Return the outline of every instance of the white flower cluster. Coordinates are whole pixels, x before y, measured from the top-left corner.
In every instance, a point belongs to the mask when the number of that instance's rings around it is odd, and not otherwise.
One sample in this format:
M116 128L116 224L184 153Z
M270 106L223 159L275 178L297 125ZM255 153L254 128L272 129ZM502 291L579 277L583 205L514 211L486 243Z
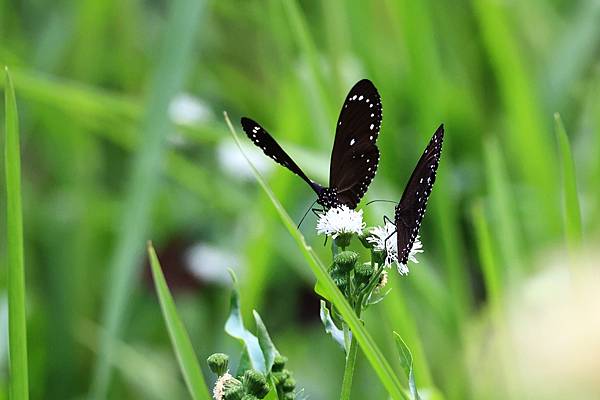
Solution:
M366 225L363 220L362 210L355 211L350 209L344 205L335 208L331 208L319 217L317 224L317 230L318 234L323 234L330 236L334 239L338 237L339 235L347 233L356 234L361 234Z
M398 262L397 234L395 225L388 221L384 226L378 226L372 229L367 240L374 245L374 249L378 251L385 251L386 255L384 263L386 267L389 267L396 262L398 271L402 275L408 274L409 270L406 264L402 264ZM423 252L422 245L418 235L417 235L408 257L409 261L417 263L416 255Z
M232 375L227 372L226 373L219 377L215 384L215 385L213 389L213 396L215 400L223 400L224 395L226 387L226 384L230 381L234 379Z

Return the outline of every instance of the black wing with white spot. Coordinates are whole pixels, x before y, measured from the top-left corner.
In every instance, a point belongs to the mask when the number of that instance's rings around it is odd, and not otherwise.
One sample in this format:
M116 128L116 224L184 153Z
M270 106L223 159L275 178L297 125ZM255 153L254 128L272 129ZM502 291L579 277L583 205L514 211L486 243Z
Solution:
M243 117L240 121L245 132L255 145L262 149L265 155L269 157L295 174L299 176L310 185L317 194L320 192L321 186L309 179L296 163L292 159L281 147L269 133L256 122L249 118Z
M336 128L336 134L331 156L330 171L330 188L335 189L340 203L354 209L363 197L377 170L379 159L379 152L376 143L381 126L382 116L382 107L379 93L371 81L364 79L354 85L347 96L340 113Z
M427 203L435 180L441 154L444 132L444 127L441 125L436 131L420 159L410 178L395 212L395 221L397 232L398 258L399 263L406 264L412 247L417 236L426 208Z

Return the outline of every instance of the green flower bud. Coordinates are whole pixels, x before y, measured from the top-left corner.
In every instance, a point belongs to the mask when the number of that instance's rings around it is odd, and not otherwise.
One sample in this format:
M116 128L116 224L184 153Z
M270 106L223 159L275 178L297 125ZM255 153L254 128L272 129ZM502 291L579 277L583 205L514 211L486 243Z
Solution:
M282 372L287 362L287 358L279 354L275 356L274 362L272 368L272 372Z
M349 246L351 241L351 239L353 234L351 233L340 233L334 241L337 246L343 249Z
M288 392L284 394L283 399L284 400L295 400L296 396L294 392Z
M217 376L221 376L227 372L228 368L228 363L229 359L228 355L221 353L215 353L208 357L207 360L208 365L212 372L216 374Z
M339 253L334 257L334 264L336 265L336 269L343 273L351 271L354 267L358 259L358 253L351 251L343 251Z
M283 383L290 375L288 370L286 369L281 370L283 371L278 372L274 372L272 375L274 380L274 384L277 386Z
M240 384L238 385L233 385L225 389L223 395L223 399L226 400L241 400L245 397L244 393L244 389L242 385Z
M374 272L374 270L370 262L366 262L359 265L355 268L355 274L361 277L367 278L371 277Z
M247 392L255 396L260 399L264 398L268 393L270 389L265 377L261 372L255 370L249 369L244 374L243 381Z
M336 285L340 289L343 293L348 286L348 282L347 275L343 274L336 270L335 269L331 275L332 279Z
M283 391L286 392L293 392L295 388L296 384L296 382L294 378L290 377L284 381L282 385Z

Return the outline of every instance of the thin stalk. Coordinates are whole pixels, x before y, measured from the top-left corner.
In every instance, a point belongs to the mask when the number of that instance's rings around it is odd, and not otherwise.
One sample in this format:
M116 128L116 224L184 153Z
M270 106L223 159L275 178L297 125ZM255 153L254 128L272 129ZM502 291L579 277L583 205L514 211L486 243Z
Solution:
M353 378L356 361L358 350L358 344L355 337L347 326L344 326L344 330L348 330L351 336L349 349L346 358L340 400L349 400L352 387ZM354 306L357 317L360 319L363 301L362 296L358 296L358 300Z
M346 400L350 399L350 395L352 386L353 377L355 365L358 349L358 345L356 340L354 336L352 336L350 345L346 360L343 378L342 389L341 388L340 400Z

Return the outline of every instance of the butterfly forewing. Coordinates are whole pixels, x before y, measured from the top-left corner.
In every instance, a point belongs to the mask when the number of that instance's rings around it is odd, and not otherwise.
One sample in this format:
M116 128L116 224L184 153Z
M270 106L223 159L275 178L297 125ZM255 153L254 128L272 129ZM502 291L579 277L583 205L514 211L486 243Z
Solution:
M330 166L330 187L337 191L339 202L351 208L355 208L365 193L377 170L379 159L379 153L376 143L380 130L382 117L382 109L380 96L372 82L364 78L353 86L346 98L341 110L337 125Z
M300 168L292 159L281 147L269 133L256 122L249 118L243 117L241 121L242 126L246 134L252 141L255 145L262 149L265 155L266 155L295 174L299 176L309 184L315 191L319 190L320 186L314 182L310 180Z
M442 149L442 145L444 133L443 124L436 131L420 159L410 178L395 212L395 221L397 232L398 258L399 263L406 264L412 247L417 236L426 208L427 203L434 183Z

